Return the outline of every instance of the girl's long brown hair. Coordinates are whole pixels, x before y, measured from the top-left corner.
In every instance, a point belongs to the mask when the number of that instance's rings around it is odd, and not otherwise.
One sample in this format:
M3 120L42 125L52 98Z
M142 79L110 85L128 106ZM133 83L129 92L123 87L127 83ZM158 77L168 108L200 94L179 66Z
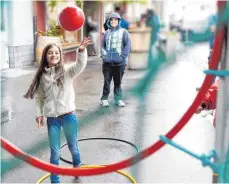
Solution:
M48 44L44 49L42 53L42 57L37 71L31 85L30 86L27 92L24 96L25 98L30 99L28 98L33 99L36 92L40 84L41 79L43 72L47 72L45 71L45 67L48 67L48 64L46 56L49 49L55 46L56 47L59 49L60 55L60 59L59 63L55 66L55 75L54 79L57 81L57 85L60 87L63 87L64 75L63 61L63 57L62 52L59 46L55 44Z

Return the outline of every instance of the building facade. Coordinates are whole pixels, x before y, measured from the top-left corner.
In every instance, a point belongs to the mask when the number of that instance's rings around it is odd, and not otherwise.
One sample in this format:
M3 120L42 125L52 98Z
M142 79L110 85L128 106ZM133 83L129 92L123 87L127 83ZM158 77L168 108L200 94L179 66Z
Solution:
M1 22L3 26L3 29L1 29L1 53L2 51L1 58L1 69L22 67L30 65L34 62L34 49L33 26L33 1L2 1L1 4L2 15L1 18Z
M76 1L57 1L57 4L53 3L55 1L20 1L14 0L12 1L1 1L1 36L0 40L1 56L1 69L12 68L20 68L34 65L36 54L36 44L39 37L37 33L38 31L45 32L50 28L50 20L55 20L57 27L59 26L61 38L62 46L67 60L73 60L75 56L75 51L83 37L88 35L87 34L84 26L81 30L74 32L68 32L62 29L58 24L58 13L60 13L60 9L73 3ZM103 32L103 24L105 20L105 15L107 12L114 11L116 6L121 6L129 18L130 22L134 22L138 20L141 14L145 12L149 8L156 8L159 14L161 14L160 4L149 1L145 4L141 4L135 3L125 4L115 1L81 1L80 7L84 10L85 18L90 16L97 22L98 26L97 33L97 37L95 45L98 55L101 45L101 40Z

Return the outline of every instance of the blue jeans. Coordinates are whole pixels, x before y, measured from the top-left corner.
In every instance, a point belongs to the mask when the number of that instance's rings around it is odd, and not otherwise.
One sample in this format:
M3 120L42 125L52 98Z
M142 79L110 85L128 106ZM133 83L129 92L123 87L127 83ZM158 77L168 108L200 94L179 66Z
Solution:
M102 100L107 100L110 93L110 84L113 77L114 85L114 99L115 101L122 100L122 94L121 83L123 76L125 72L125 66L127 65L115 66L111 66L107 64L103 64L103 68L102 69L104 77L104 81L103 92L101 99Z
M80 154L78 146L77 135L78 130L77 125L78 124L75 112L72 113L60 116L55 118L51 117L47 118L48 135L51 152L50 163L52 164L59 165L60 155L60 143L61 127L63 127L63 130L67 141L68 147L71 153L74 167L78 167L81 165ZM50 178L52 183L60 183L59 176L55 174L51 174Z

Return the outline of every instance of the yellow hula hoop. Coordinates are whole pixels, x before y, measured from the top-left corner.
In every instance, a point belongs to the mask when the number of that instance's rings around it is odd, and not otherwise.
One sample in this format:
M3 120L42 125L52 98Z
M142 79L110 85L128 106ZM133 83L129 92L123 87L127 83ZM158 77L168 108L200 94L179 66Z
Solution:
M218 176L218 174L214 173L213 172L213 176Z
M114 171L124 176L130 180L133 184L137 184L136 181L132 176L125 172L120 170L116 170L118 171ZM99 165L82 165L81 168L100 168L105 166ZM49 173L45 175L39 179L36 183L36 184L40 184L52 174Z

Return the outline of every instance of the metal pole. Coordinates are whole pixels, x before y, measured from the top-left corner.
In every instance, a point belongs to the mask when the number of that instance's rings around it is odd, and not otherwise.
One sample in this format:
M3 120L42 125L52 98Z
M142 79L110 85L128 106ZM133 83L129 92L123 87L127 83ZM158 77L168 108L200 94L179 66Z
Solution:
M189 34L188 36L189 32L189 29L186 29L185 32L185 43L188 44L189 42Z
M216 134L215 149L217 154L217 158L215 158L215 162L218 164L225 162L227 151L228 153L229 137L229 77L221 77L219 83L219 88L217 96L217 100L216 121ZM227 35L227 39L225 43L221 60L221 65L220 69L223 70L229 70L229 63L228 38L229 33L228 29L228 25L226 31Z
M83 40L84 36L84 26L82 26L80 34L80 42ZM81 1L81 5L80 3L81 7L79 8L81 8L83 12L84 10L84 1Z
M34 62L36 62L36 53L37 39L37 33L36 35L37 31L37 17L35 16L33 16L33 30L34 44L34 50L33 48L34 52Z

